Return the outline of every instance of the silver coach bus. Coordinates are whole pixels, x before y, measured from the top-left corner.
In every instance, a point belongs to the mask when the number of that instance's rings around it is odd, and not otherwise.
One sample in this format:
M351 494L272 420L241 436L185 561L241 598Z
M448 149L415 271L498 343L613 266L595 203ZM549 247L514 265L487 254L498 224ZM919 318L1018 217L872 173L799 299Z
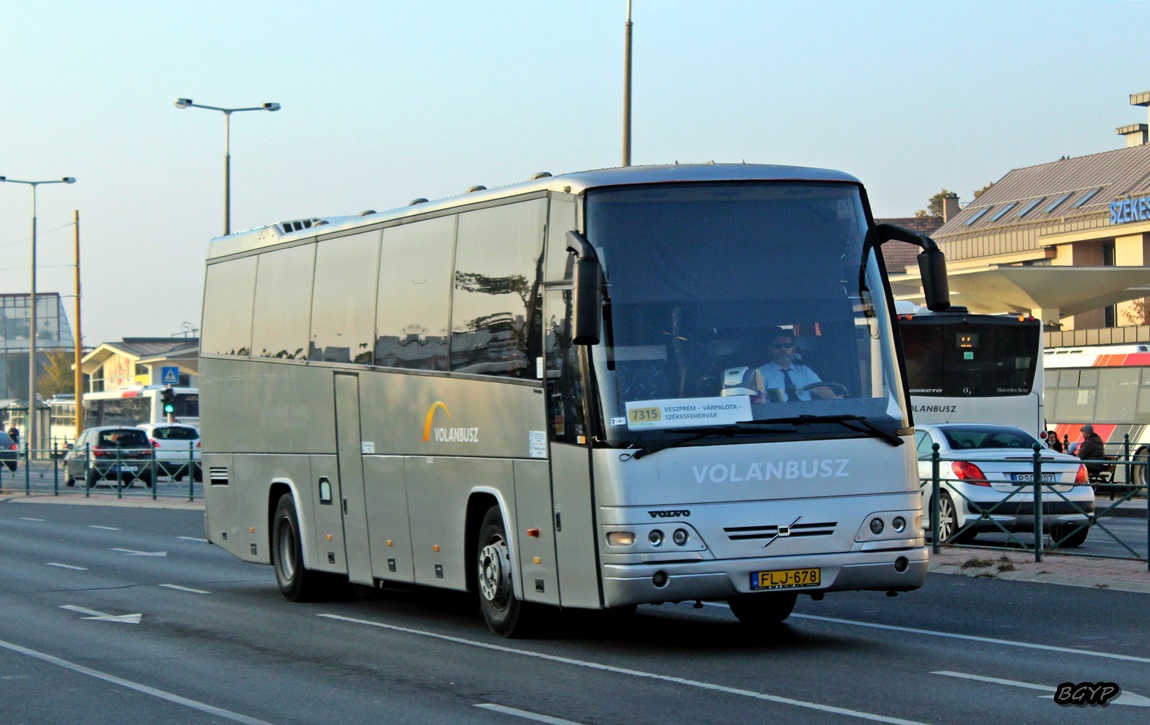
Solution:
M292 601L347 596L356 586L407 583L476 592L489 628L505 637L524 632L543 608L624 609L643 603L725 599L740 620L754 624L776 623L788 617L798 595L845 590L909 591L923 584L927 564L910 415L892 301L878 247L887 238L917 243L932 306L946 307L945 266L933 241L894 227L874 225L861 183L839 172L790 167L710 164L612 169L550 177L383 213L289 222L215 239L207 260L200 373L207 537L239 558L273 565L280 589ZM819 377L819 395L768 388L755 373L772 359L768 338L780 330L792 338L803 364Z

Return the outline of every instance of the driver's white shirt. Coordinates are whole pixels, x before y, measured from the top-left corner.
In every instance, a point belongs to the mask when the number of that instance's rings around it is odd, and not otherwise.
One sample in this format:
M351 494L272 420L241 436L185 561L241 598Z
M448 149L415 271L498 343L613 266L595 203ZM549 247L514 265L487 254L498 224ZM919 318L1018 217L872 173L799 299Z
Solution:
M772 360L756 370L763 381L766 390L779 389L785 402L788 398L785 391L786 386L782 368ZM800 388L816 383L821 382L821 378L809 367L797 363L788 368L791 378L796 388ZM799 393L798 399L806 401L811 400L810 390Z

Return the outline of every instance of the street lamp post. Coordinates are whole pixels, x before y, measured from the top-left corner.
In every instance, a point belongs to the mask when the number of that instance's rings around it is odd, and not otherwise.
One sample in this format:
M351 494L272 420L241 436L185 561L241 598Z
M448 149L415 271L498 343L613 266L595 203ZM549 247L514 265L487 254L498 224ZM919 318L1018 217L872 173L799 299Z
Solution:
M224 210L224 235L230 234L230 117L232 113L248 111L264 111L275 112L281 109L280 103L269 102L257 107L233 108L223 108L194 103L191 99L181 98L175 100L174 104L178 109L197 108L222 112L225 117L225 187Z
M72 184L77 180L73 177L65 177L61 179L32 181L11 179L0 175L0 182L24 184L32 188L32 224L31 247L31 265L29 321L29 390L26 438L26 447L29 461L36 446L36 429L34 423L36 392L35 380L36 376L35 350L36 344L36 263L37 232L36 191L38 185L59 183Z

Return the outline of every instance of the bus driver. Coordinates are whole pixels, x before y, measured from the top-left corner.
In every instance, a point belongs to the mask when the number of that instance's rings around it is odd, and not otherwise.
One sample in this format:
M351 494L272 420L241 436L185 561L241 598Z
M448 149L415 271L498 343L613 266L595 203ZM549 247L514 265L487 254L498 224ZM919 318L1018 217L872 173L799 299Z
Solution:
M763 401L774 402L799 400L808 401L814 397L822 399L832 399L838 397L829 385L817 385L822 382L820 377L810 368L795 361L796 355L796 345L794 335L783 328L773 328L769 338L769 349L771 360L754 371L751 382Z

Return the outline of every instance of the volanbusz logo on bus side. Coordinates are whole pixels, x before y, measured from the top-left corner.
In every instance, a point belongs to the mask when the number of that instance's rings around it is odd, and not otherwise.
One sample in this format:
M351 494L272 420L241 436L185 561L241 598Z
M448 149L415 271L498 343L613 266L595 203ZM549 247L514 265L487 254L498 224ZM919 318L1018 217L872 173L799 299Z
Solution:
M436 401L430 407L426 416L422 439L425 443L433 440L438 443L456 442L461 443L478 443L478 427L432 427L433 420L437 410L442 409L450 421L452 415L444 402Z

